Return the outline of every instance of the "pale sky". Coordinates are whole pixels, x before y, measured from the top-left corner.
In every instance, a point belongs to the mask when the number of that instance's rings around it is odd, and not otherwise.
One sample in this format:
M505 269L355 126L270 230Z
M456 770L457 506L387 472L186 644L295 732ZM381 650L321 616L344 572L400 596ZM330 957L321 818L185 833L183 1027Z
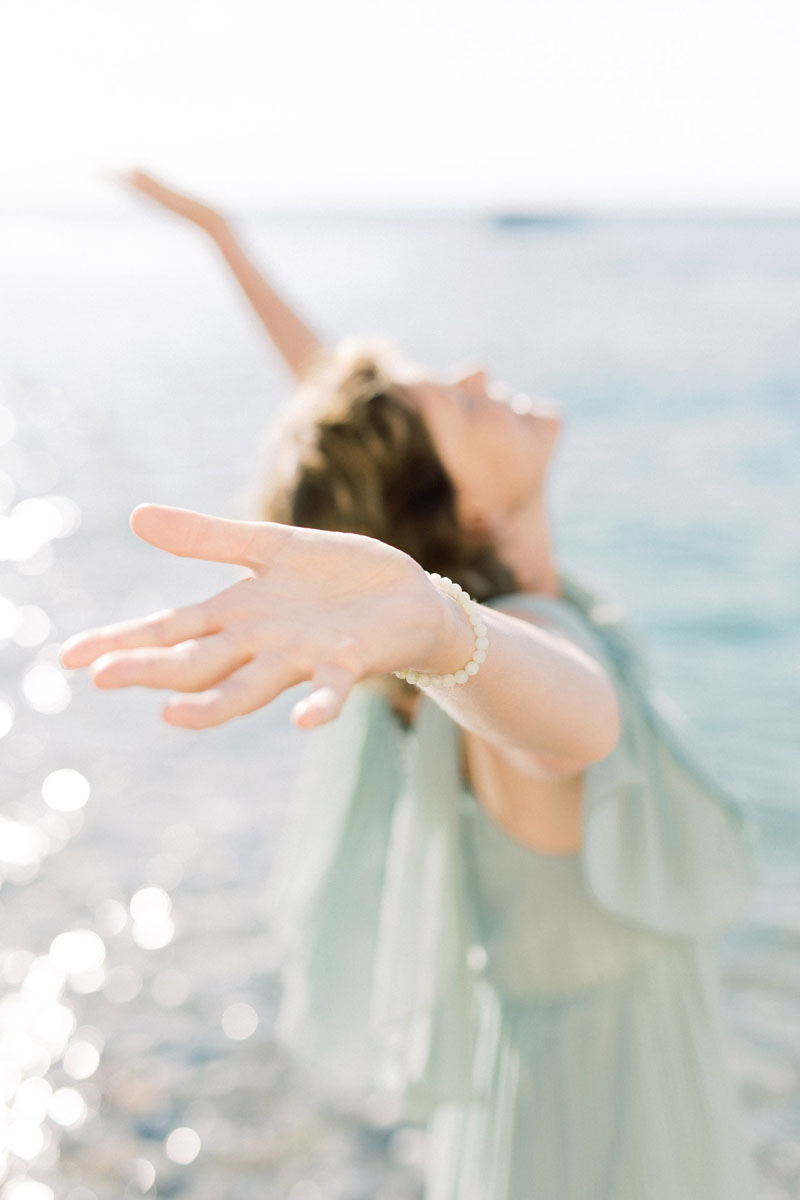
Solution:
M554 0L460 0L98 0L4 0L0 22L0 99L3 115L3 179L0 207L118 207L123 200L96 176L101 169L139 164L220 201L268 207L671 206L733 206L800 209L800 69L800 6L796 0Z

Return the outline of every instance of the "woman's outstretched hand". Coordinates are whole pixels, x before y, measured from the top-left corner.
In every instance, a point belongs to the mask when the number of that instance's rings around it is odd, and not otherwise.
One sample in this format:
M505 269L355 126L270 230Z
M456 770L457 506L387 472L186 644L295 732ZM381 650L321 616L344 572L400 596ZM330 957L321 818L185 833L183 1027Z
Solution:
M175 690L162 712L168 723L196 730L218 725L268 704L284 690L309 679L312 692L292 708L292 722L304 730L334 719L357 681L410 666L422 667L448 653L453 607L410 556L372 537L265 522L227 520L180 508L146 504L133 510L130 527L144 540L176 555L248 567L252 574L202 602L83 632L67 640L59 659L66 668L92 667L93 682L102 689L138 685Z
M116 180L153 200L166 209L198 226L206 232L214 234L226 225L225 219L218 211L196 199L168 187L150 174L138 169L114 173L112 177Z

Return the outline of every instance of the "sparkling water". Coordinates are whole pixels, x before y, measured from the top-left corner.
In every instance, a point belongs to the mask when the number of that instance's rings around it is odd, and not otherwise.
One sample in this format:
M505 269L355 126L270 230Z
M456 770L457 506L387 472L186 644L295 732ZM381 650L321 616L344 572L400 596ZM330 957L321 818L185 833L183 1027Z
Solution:
M280 961L260 922L258 902L306 735L289 724L288 713L305 685L246 718L197 735L164 725L159 715L164 695L137 689L104 694L57 664L58 644L81 628L199 599L233 581L233 568L172 558L138 541L127 526L131 508L146 500L245 517L261 431L289 394L291 381L209 245L175 222L152 214L127 220L0 220L4 306L0 424L0 546L2 550L0 744L4 764L0 846L3 877L0 1037L7 1151L0 1162L12 1200L101 1200L146 1194L209 1198L420 1196L425 1133L397 1122L392 1105L379 1095L349 1106L323 1098L271 1040ZM384 335L433 371L473 362L520 390L556 398L567 420L550 481L558 562L626 610L642 635L659 682L688 720L694 743L722 781L753 805L763 831L764 881L747 921L720 939L733 1068L740 1083L752 1142L771 1197L793 1197L800 1188L800 958L800 688L800 220L631 218L503 224L479 215L243 217L239 229L274 280L323 336Z

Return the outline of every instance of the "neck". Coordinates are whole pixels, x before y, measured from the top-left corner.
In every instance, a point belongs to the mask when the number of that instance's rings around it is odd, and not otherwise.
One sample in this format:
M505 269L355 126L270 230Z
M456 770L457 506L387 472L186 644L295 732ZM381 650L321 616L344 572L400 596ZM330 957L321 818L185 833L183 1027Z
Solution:
M552 537L545 495L540 493L505 517L495 541L498 557L514 571L521 590L557 597L561 595L558 568L553 555Z

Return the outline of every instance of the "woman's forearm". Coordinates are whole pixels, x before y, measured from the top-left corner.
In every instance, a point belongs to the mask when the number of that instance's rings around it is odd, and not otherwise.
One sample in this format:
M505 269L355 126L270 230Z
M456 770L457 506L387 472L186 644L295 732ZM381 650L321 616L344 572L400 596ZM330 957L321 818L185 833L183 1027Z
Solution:
M297 379L302 379L324 354L325 344L278 294L245 252L226 222L221 218L208 231L219 249L237 281L279 353Z
M435 686L424 689L458 724L497 746L538 753L587 765L610 754L619 736L619 712L615 689L602 666L575 644L524 619L484 606L480 607L490 643L486 658L466 684L451 687ZM434 637L430 661L417 669L436 674L454 672L471 658L475 638L461 605L442 593L441 625Z

